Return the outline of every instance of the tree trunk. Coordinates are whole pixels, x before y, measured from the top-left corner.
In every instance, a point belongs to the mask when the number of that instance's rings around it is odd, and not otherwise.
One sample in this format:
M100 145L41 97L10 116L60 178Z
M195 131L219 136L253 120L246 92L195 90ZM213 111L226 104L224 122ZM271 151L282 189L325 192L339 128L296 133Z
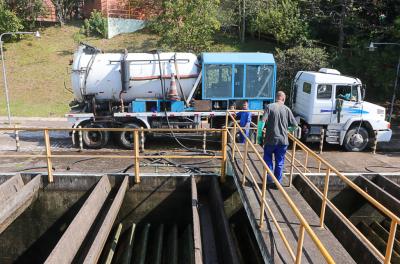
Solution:
M246 22L246 3L245 1L247 0L243 0L242 15L242 24L241 39L241 43L244 43L245 42L245 38L246 24L245 26Z
M341 10L339 22L339 29L338 46L338 50L340 54L341 54L343 50L344 38L344 23L346 15L346 0L342 0L341 3Z

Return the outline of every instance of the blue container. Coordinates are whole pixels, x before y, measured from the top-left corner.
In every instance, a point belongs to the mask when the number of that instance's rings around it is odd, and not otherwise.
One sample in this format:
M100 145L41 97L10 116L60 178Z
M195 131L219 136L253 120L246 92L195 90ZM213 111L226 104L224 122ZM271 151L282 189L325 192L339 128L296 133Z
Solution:
M141 112L145 112L146 110L146 102L144 101L133 101L132 104L132 112L136 113Z
M184 102L182 101L171 101L171 112L183 112L184 110Z

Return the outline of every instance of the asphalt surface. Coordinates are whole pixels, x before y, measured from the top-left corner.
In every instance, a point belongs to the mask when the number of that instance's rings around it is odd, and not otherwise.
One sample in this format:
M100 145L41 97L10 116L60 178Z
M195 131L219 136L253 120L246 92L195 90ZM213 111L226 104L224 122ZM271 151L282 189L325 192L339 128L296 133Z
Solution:
M321 156L342 172L400 172L400 128L398 124L391 128L395 131L391 142L378 144L378 151L373 155L371 151L359 152L345 152L340 146L325 144L323 152ZM54 159L53 165L57 171L104 172L121 172L133 163L129 160L115 159L87 159L83 158L59 159ZM29 153L44 154L45 148L43 132L31 132L23 131L19 132L20 144L20 151L16 153L15 133L11 131L0 131L0 154L24 154ZM113 142L101 150L85 150L81 152L72 143L71 137L67 131L50 131L51 147L53 154L98 154L129 155L133 151L121 149ZM46 165L46 161L42 158L0 158L0 172L29 171L25 169L42 170ZM63 118L14 118L13 122L19 127L31 127L68 128L72 126ZM173 153L182 149L173 139L166 137L157 137L146 141L145 149L142 155L164 152ZM154 166L144 166L145 170L152 172L165 170L170 171L174 169L166 160L156 161ZM219 163L215 160L200 164L205 170L215 172L219 171ZM185 145L191 148L201 149L203 143L181 140ZM220 144L207 141L207 148L216 151L220 149ZM9 127L5 118L0 116L0 127ZM178 162L187 164L200 161L182 160ZM318 150L318 145L310 145L311 149ZM149 160L143 160L143 165L155 161ZM180 168L180 171L188 171L188 169Z

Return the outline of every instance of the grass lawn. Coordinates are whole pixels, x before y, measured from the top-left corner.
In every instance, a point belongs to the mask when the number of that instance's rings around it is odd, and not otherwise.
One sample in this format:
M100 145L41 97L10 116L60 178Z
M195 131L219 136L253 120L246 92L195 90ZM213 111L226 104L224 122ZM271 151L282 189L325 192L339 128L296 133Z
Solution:
M62 116L70 110L68 104L74 97L65 87L71 89L69 63L77 46L74 40L74 34L79 31L79 23L62 26L64 27L54 26L40 29L42 37L38 39L28 36L17 42L12 42L4 44L8 85L10 97L10 105L12 116L32 116L57 117ZM106 52L121 52L126 48L131 52L142 52L157 49L157 36L144 32L135 32L135 33L119 35L109 40L92 38L86 38L82 41L97 47ZM222 35L217 37L213 51L248 51L273 52L274 46L264 41L251 40L244 44L240 44L236 39ZM6 115L6 108L3 79L1 74L0 113L1 117Z

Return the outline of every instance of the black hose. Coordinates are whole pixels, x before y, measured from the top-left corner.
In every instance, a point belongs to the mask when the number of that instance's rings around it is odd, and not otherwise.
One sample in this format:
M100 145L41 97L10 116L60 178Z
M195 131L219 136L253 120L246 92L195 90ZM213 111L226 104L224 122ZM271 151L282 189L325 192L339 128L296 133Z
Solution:
M19 172L35 169L45 169L49 167L45 166L36 166L34 167L30 167L18 170L15 172ZM56 170L54 166L52 166L52 170L54 171Z

